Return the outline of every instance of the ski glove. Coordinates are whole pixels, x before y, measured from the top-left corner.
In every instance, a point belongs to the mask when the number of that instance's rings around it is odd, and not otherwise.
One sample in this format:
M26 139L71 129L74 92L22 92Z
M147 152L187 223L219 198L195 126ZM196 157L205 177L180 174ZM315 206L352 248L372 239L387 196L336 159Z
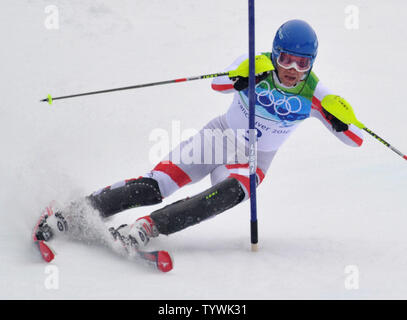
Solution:
M233 84L235 90L240 91L245 89L248 88L249 84L249 79L248 77L244 77L238 76L239 77L231 78L232 81L234 81ZM255 77L256 81L255 80L256 84L262 81L268 77L270 73L271 72L263 72Z
M327 120L331 123L332 127L336 132L340 132L347 131L348 129L348 125L340 120L330 113L323 108L322 109L322 110Z
M229 73L229 78L233 81L233 85L236 90L239 91L243 90L247 88L249 84L249 59L245 59L235 70L231 70ZM275 69L271 61L267 56L263 55L256 55L255 58L255 74L256 84L263 80L267 78L270 73Z

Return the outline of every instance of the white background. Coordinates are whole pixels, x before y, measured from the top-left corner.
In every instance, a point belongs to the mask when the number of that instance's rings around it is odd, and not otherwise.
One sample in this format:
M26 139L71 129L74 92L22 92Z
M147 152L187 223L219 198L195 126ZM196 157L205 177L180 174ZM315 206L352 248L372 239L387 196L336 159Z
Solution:
M172 1L144 0L46 1L2 0L0 6L1 71L0 98L1 179L0 270L0 299L308 299L348 299L407 298L406 186L407 170L406 161L366 134L362 148L351 148L341 143L317 119L306 120L280 150L258 192L259 253L249 252L249 201L199 225L170 236L156 238L150 247L170 250L176 261L174 271L162 274L118 256L104 247L60 241L54 245L58 255L52 264L59 269L59 290L45 289L46 266L31 242L31 231L41 209L51 200L63 201L85 195L117 181L142 175L156 164L149 161L150 134L156 127L171 131L172 121L181 121L181 129L200 128L214 117L226 111L233 97L212 91L208 80L57 101L52 106L38 101L50 93L54 96L222 71L232 61L247 50L247 0ZM400 150L407 152L405 125L406 42L405 1L278 1L256 0L256 51L270 51L276 28L290 18L306 19L317 30L320 46L314 70L323 82L351 102L360 121ZM109 220L109 225L129 222L162 206L132 209ZM184 188L166 200L165 204L202 191L209 186L209 178ZM345 290L346 265L357 265L360 274L359 290ZM359 6L359 30L347 30L345 8L350 4ZM48 15L44 10L50 4L59 8L59 30L49 30L43 25Z

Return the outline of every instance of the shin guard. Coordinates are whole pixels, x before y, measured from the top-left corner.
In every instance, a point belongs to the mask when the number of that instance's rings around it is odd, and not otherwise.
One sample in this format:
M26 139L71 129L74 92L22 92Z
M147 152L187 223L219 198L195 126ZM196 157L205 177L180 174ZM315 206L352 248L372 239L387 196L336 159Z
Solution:
M171 234L186 228L218 214L240 203L244 199L245 194L239 182L234 178L227 178L203 192L192 197L180 200L154 212L150 216L158 230L162 234Z
M103 217L107 217L127 209L135 207L156 204L161 202L162 198L157 181L151 178L142 177L137 179L126 180L111 186L105 188L87 197L94 208L98 210Z

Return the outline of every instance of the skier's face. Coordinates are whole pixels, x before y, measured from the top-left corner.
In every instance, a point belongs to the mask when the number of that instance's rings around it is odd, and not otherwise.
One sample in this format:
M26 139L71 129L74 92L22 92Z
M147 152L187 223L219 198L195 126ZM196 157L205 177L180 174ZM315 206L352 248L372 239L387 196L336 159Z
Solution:
M306 72L298 72L294 67L289 69L282 68L281 66L277 65L277 70L279 78L282 84L290 87L296 85L303 77L305 73Z

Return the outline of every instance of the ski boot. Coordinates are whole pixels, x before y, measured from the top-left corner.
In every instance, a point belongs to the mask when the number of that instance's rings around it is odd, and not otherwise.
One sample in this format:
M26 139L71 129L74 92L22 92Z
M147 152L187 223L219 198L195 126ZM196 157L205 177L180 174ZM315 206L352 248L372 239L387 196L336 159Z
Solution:
M47 214L43 216L38 225L35 235L36 239L39 240L48 241L52 239L56 230L63 232L67 231L68 227L67 223L64 217L60 211L53 213L51 208L47 208L48 212Z
M138 250L139 249L147 245L151 237L157 237L159 234L158 230L149 216L145 216L138 219L131 225L124 224L115 229L112 226L109 230L113 236L115 240L120 239L123 245L127 247L131 246Z

